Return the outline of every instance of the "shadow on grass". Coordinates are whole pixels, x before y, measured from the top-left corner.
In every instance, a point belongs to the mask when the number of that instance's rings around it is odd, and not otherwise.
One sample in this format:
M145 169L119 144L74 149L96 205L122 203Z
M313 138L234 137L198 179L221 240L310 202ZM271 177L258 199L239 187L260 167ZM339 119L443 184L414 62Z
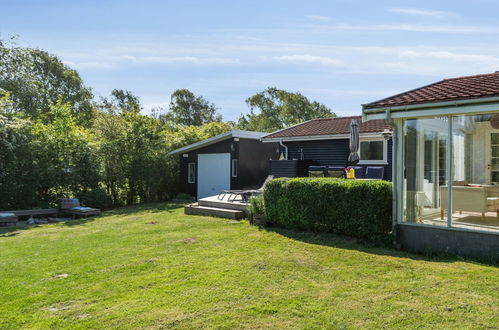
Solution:
M163 202L161 203L154 203L133 205L114 209L103 212L101 216L94 216L86 218L77 218L59 222L62 225L71 227L86 224L94 221L99 218L104 216L121 215L125 215L141 213L149 213L172 212L176 209L183 207L183 204L170 202ZM45 225L43 224L36 224L34 225L0 227L0 238L9 237L14 237L18 235L23 231Z
M90 217L84 218L77 218L60 222L63 226L70 226L68 227L80 225L88 223L95 221L98 217L94 216Z
M267 227L263 229L292 239L310 244L333 247L343 249L360 251L366 253L400 258L404 258L421 261L434 262L458 262L458 261L491 266L499 267L499 261L476 258L466 258L446 253L437 254L427 253L418 254L405 251L398 250L387 244L377 244L368 242L360 239L342 236L341 235L326 233L317 233L293 230L274 227Z
M106 211L103 212L101 216L95 216L87 218L80 218L64 222L64 226L72 226L85 224L89 222L93 221L103 216L125 215L149 213L173 212L176 209L183 206L182 204L167 202L157 203L141 204L122 207Z
M103 216L120 215L124 215L138 213L154 213L167 212L171 213L178 208L183 207L183 204L176 203L170 202L164 202L160 203L155 203L141 204L122 207L106 211L103 214Z
M39 224L36 224L32 225L18 226L0 227L0 238L5 238L18 236L20 234L24 231L29 229L39 227L44 225Z

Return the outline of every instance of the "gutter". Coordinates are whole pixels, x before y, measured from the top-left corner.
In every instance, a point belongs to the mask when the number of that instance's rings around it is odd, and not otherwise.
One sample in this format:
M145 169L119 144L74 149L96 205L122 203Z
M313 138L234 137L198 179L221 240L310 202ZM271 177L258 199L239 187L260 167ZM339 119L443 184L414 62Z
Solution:
M307 141L326 140L345 139L349 139L350 135L348 134L337 134L335 135L320 135L308 136L302 135L304 136L296 136L277 138L266 138L264 137L260 140L264 143L270 143L283 141L287 142L300 141ZM359 136L366 138L373 138L382 137L381 132L368 132L366 133L360 133Z
M367 104L362 105L363 117L367 114L382 113L386 111L401 111L418 109L422 109L437 108L459 106L464 105L477 104L497 102L499 101L499 97L487 97L483 98L479 98L451 101L445 101L429 103L414 104L410 105L400 106L386 107L380 108L366 109Z

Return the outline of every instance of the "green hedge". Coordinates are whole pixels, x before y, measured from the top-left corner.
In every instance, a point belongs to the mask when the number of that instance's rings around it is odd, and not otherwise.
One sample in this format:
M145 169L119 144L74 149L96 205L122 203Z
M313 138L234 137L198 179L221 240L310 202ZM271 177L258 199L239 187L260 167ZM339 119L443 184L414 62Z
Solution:
M392 187L391 182L384 181L350 180L327 178L298 178L288 179L283 178L273 180L266 185L264 194L265 206L265 213L267 221L279 227L325 232L331 232L374 241L384 240L389 237L392 225Z

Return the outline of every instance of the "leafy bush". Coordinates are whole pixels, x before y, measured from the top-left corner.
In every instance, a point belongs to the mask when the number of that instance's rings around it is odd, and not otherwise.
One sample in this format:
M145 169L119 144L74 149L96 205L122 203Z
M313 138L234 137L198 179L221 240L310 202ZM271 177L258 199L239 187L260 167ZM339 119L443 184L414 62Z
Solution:
M264 194L265 212L268 221L280 227L323 232L331 232L374 241L379 241L388 238L391 229L392 207L392 190L391 183L386 181L375 181L347 180L328 178L300 178L286 179L282 178L273 180L266 185Z
M91 207L103 209L109 208L113 205L111 197L107 193L103 188L97 188L92 190L84 192L78 193L78 197L80 200L81 205Z
M178 195L177 193L176 199L181 200L191 200L193 199L192 196L186 193L179 193Z
M251 197L249 201L248 210L254 215L264 215L265 213L265 209L264 198L262 194L255 196Z

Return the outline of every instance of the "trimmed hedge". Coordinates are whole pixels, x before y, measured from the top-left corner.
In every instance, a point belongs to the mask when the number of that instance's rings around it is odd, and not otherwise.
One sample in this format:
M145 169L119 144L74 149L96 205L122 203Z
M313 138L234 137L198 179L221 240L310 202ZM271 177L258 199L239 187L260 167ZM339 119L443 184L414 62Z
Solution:
M350 180L327 178L281 178L270 181L266 186L264 191L265 213L267 221L279 227L307 230L319 232L331 232L373 241L379 241L387 239L392 228L392 183L386 181Z

